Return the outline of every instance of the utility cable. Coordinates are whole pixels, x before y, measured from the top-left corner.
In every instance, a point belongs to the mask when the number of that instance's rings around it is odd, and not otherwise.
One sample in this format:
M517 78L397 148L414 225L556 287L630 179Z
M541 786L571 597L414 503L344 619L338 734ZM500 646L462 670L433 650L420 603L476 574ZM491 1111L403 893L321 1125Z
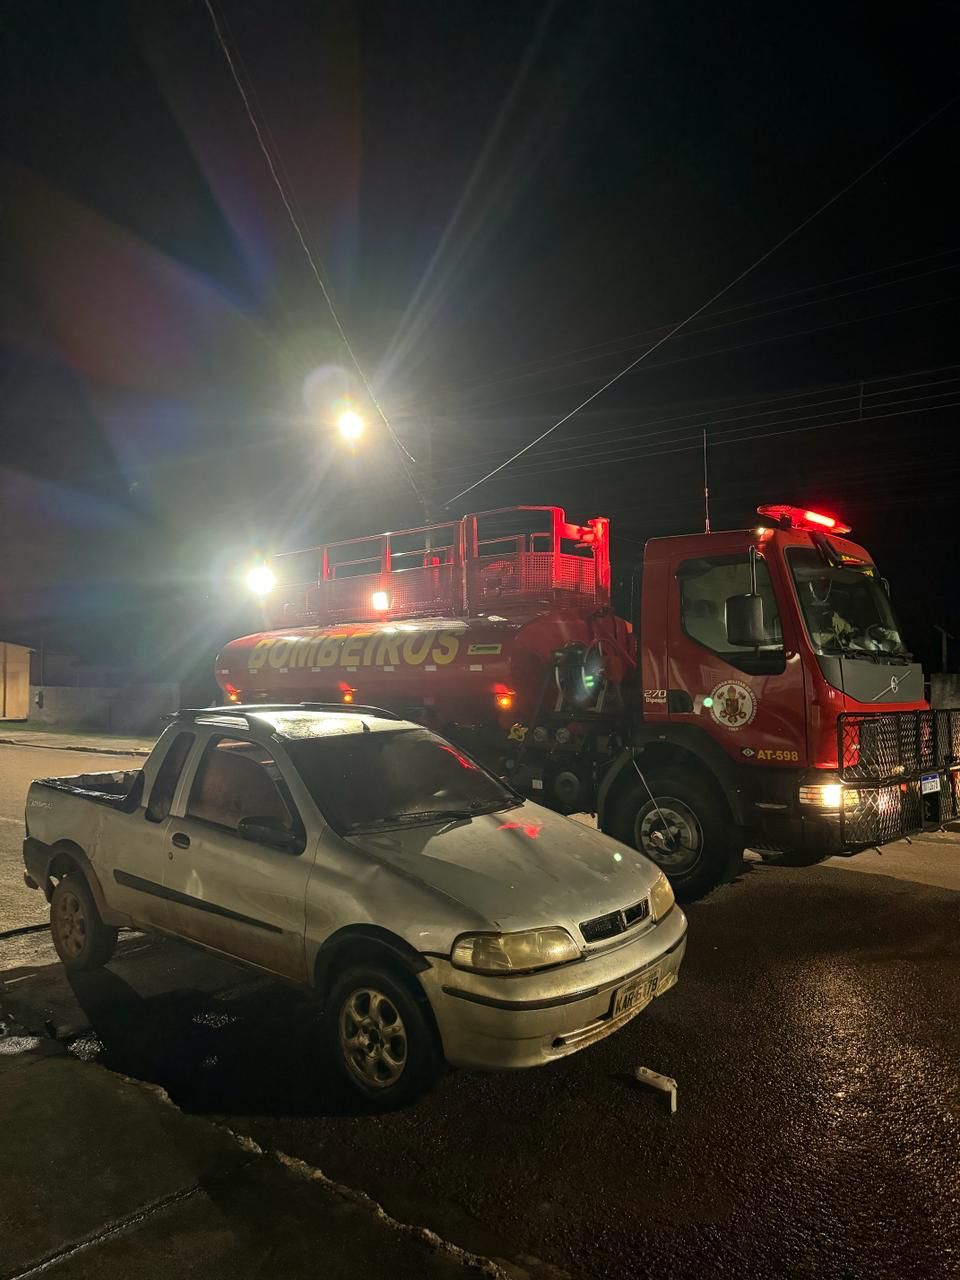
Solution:
M320 289L342 343L372 404L400 455L403 468L412 489L425 511L426 505L409 465L417 461L398 436L380 402L352 346L291 203L272 156L216 14L212 0L204 0L218 41L273 181L315 279Z
M951 384L960 380L960 373L947 378L916 382L907 381L910 377L930 372L939 372L960 367L955 364L937 368L813 388L802 392L734 404L651 420L627 427L612 428L590 433L591 458L613 449L639 446L659 436L681 436L684 431L720 428L774 415L793 414L805 410L821 410L826 414L829 406L893 395L934 386ZM584 446L581 442L556 446L540 457L548 461L562 460L573 452L583 457ZM881 382L901 381L904 385L869 392L862 389ZM463 463L439 468L448 478L464 470ZM809 400L825 391L843 391L847 388L847 393L825 399ZM734 413L736 409L749 409L748 413L724 417L718 415ZM777 404L777 408L760 408L766 404ZM775 421L755 426L779 424ZM645 430L651 427L661 427L661 430ZM683 425L663 427L665 423ZM695 421L707 418L705 424ZM797 401L791 405L783 401Z
M593 358L599 359L633 349L637 343L655 336L668 327L670 322L663 323L591 344L565 349L496 370L493 376L449 390L447 394L432 397L420 403L428 405L446 402L455 395L458 399L462 396L484 388L564 369L582 361L567 358L593 353ZM828 280L821 283L755 299L711 312L710 317L715 318L778 301L831 288L838 285L960 253L960 248L951 248ZM896 284L916 278L911 276L891 279L888 284ZM837 296L828 294L814 301L830 302ZM957 267L949 264L936 270L953 270Z
M867 413L862 420L857 416L801 426L792 426L779 430L752 429L752 433L710 437L710 447L744 443L760 443L781 436L814 430L855 426L877 420L952 409L960 407L960 398L945 403L932 405L922 405L889 413ZM644 461L677 453L702 449L699 432L693 441L649 450L626 453L613 458L599 458L595 463L589 458L565 462L544 469L541 475L573 470L583 471L594 465L609 465L632 461Z
M636 367L651 354L683 329L756 269L886 161L955 103L960 95L955 95L922 120L865 169L842 187L778 241L686 317L604 383L581 403L551 426L485 475L447 500L443 505L448 505L476 489L529 451L591 403Z

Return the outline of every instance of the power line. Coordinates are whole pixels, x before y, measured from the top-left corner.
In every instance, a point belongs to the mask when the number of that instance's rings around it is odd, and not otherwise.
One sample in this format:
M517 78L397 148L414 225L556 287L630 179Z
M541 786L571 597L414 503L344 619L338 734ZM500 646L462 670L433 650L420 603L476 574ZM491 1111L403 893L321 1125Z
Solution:
M590 442L594 450L598 442L611 445L615 448L627 446L630 437L638 437L637 444L656 436L672 435L676 429L666 428L659 431L641 431L640 428L675 422L687 423L687 427L679 427L680 432L697 425L691 420L710 415L710 421L699 426L718 427L779 413L786 414L809 408L820 408L825 412L828 406L861 399L859 387L872 384L868 379L861 383L849 384L852 388L848 394L808 403L785 405L777 409L753 409L754 404L776 403L787 399L802 398L798 396L781 397L725 407L718 410L699 411L670 418L656 419L628 428L618 428L592 434ZM951 383L958 380L957 376L925 382L907 383L901 387L862 393L867 399ZM555 447L545 456L549 459L559 458L574 452L583 452L583 443L574 443ZM729 413L740 407L750 408L752 412L722 419L713 415L717 413ZM447 474L455 474L463 468L455 464L443 469ZM803 393L804 398L815 392Z
M624 522L634 521L626 527L635 528L646 524L659 513L676 509L676 496L660 502L644 502L642 506L604 508L605 514L617 523L612 533L614 540L640 541L623 532ZM815 486L830 490L842 484L844 490L867 487L889 474L882 468L869 469L856 469L842 473L814 470L803 481L804 487ZM916 475L924 466L923 460L917 460L912 466L904 468L898 477L908 486L911 493L922 492L947 494L953 492L953 486L944 485L937 477L928 477L928 483L921 487L920 481L925 477ZM745 492L757 496L758 491L755 479L749 477L724 486L724 495L727 502L734 496ZM692 484L685 495L692 511L699 507L702 496L698 486ZM891 490L885 485L885 493Z
M850 418L841 420L836 417L842 410L825 410L800 418L737 428L724 434L713 433L710 440L711 446L755 440L760 441L793 432L796 422L810 422L814 425L798 430L813 430L836 425L852 425L890 415L879 412L884 406L875 406L876 411L860 418L858 414ZM524 471L521 475L542 474L567 470L572 466L579 469L593 465L607 465L661 456L697 446L688 442L699 440L701 428L689 435L679 437L673 441L664 441L651 447L639 444L632 449L612 455L598 456L595 464L593 457L574 460L559 459L555 464L533 471ZM890 401L887 405L906 405L919 406L913 409L903 409L903 413L928 411L953 407L952 403L931 404L923 405L924 401L960 395L960 389L956 388L931 396L912 397L898 401ZM833 421L815 421L829 416Z
M960 368L959 364L938 367L842 384L829 385L791 394L656 419L634 426L609 429L591 434L591 447L595 448L597 442L612 444L614 448L627 448L631 436L641 436L635 441L638 445L655 436L670 435L687 429L722 426L780 413L784 414L820 407L826 412L826 407L859 398L859 387L904 380L904 385L863 393L867 399L956 382L959 376L923 382L908 382L909 378ZM583 452L582 442L556 446L544 456L549 459L561 458L573 451ZM810 403L784 404L788 400L805 400L824 391L841 391L847 387L851 388L848 394ZM659 431L640 431L643 428L664 424L687 423L687 427L669 428ZM463 464L455 464L442 469L448 476L463 471ZM717 414L728 414L740 408L747 408L750 412L733 417L721 418ZM768 404L781 405L780 409L764 409L757 407ZM708 423L698 425L692 420L708 417Z
M564 360L552 364L544 363L549 357L501 370L503 376L486 379L468 385L456 395L468 395L472 392L537 377L541 375L608 358L634 348L636 342L653 336L669 326L663 324L599 343L561 352L557 356L579 356L586 351L595 353L575 360ZM960 263L954 263L842 292L808 299L791 306L693 329L689 337L813 306L829 303L879 289L893 287L948 271L960 270ZM715 318L841 284L958 253L960 249L951 249L850 275L800 289L756 299L710 313ZM434 404L454 397L452 392L445 396L435 397L423 403Z
M960 407L960 398L950 402L902 409L892 413L872 413L864 416L862 420L856 416L824 422L816 422L811 425L787 427L781 430L766 430L758 428L749 433L711 438L710 444L711 448L725 445L765 441L776 437L814 430L858 425L861 421L867 422L919 413L947 410ZM658 447L645 451L634 451L595 461L588 457L547 467L534 472L523 472L521 475L558 473L571 470L582 471L594 465L608 465L631 461L642 461L701 448L699 433L689 444L683 441L669 447ZM910 401L914 406L917 401Z
M245 88L217 17L212 0L204 0L218 41L273 181L316 281L320 289L342 343L372 404L400 455L403 468L412 489L425 511L426 505L410 467L416 460L397 435L384 410L351 344L293 208Z
M766 423L756 423L743 426L735 425L748 419L731 419L726 425L733 428L719 435L715 430L711 435L711 444L763 440L791 432L797 422L812 422L814 426L802 428L807 430L836 425L854 425L888 415L880 412L892 405L908 405L917 407L901 411L907 413L952 408L953 403L927 404L923 402L960 395L960 387L923 396L910 396L901 400L887 401L872 407L873 411L860 419L858 409L855 417L841 420L836 417L846 411L825 408L800 418L781 419ZM642 439L630 444L615 445L605 452L582 453L575 459L561 458L546 466L538 466L519 472L518 476L542 475L574 469L582 470L590 467L653 458L699 446L692 442L698 441L705 424L694 427L691 423L688 434L677 435L673 439L649 443ZM909 391L913 388L905 387L897 390ZM828 417L832 421L816 421Z
M648 370L658 370L720 357L734 352L750 350L762 346L786 342L839 328L868 323L893 316L959 301L960 294L943 297L853 317L786 333L782 333L685 355L653 362L647 366ZM584 386L592 382L592 378L581 378L552 388L552 392ZM525 391L509 398L512 402L535 394L541 396L546 393L542 391ZM490 403L485 408L490 409L508 401L503 400Z
M458 500L484 483L531 449L573 417L617 382L645 359L752 272L874 171L922 130L947 110L958 99L954 96L931 113L865 169L851 180L736 276L653 344L609 379L583 401L549 428L471 485L451 497L444 506Z

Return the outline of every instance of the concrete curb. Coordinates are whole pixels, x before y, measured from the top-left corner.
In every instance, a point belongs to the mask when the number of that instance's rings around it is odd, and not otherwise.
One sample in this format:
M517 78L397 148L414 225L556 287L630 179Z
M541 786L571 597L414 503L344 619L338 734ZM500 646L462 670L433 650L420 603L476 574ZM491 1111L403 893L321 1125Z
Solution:
M312 1168L266 1150L207 1118L183 1113L161 1086L72 1058L58 1043L25 1036L10 1022L6 1054L0 1054L0 1092L9 1110L13 1188L0 1207L5 1250L0 1266L2 1280L38 1275L65 1266L72 1273L121 1280L132 1274L167 1275L185 1280L202 1273L248 1280L264 1275L272 1258L289 1280L309 1280L317 1274L317 1254L327 1251L330 1280L415 1275L422 1280L452 1280L479 1275L491 1280L534 1280L530 1273L460 1249L432 1232L396 1221L365 1194L342 1187ZM131 1150L127 1132L134 1126L147 1135L152 1157L146 1164ZM60 1141L69 1142L85 1179L56 1159ZM59 1205L55 1215L44 1210L46 1195Z
M39 742L22 737L0 737L0 745L9 745L43 749L83 752L92 754L143 757L148 757L153 748L139 748L119 747L106 745L98 746L75 743L61 743Z

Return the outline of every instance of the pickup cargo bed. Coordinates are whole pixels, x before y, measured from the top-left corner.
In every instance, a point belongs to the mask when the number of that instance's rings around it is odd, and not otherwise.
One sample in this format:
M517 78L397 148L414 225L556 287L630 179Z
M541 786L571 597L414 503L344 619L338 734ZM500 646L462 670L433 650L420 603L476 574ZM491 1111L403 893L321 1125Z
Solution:
M99 803L122 809L124 801L132 795L142 770L132 770L84 774L35 780L34 786L65 792Z

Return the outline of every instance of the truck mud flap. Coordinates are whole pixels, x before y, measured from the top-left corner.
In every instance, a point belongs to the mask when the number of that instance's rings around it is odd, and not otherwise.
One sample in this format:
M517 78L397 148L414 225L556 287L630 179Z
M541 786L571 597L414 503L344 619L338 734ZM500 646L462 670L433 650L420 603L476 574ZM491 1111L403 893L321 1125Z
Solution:
M960 814L960 709L871 713L843 713L838 719L838 762L843 791L841 811L841 835L845 844L856 845L882 844L956 819Z

